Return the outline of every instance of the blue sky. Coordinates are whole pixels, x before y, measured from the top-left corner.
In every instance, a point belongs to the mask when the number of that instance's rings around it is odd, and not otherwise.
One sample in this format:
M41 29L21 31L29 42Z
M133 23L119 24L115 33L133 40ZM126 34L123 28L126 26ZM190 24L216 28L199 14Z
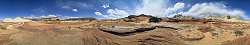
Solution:
M90 17L103 18L103 16L99 16L94 12L99 12L103 15L111 15L107 13L109 9L114 9L110 12L114 11L113 12L119 11L117 12L126 12L125 15L127 12L131 12L128 14L132 14L133 10L137 9L137 7L141 6L143 2L143 0L0 0L0 19L7 18L12 18L21 16L25 17L26 16L35 16L52 15L63 16L82 17ZM184 3L186 4L184 5L192 5L189 7L198 3L211 3L209 2L217 3L221 3L227 6L228 9L234 9L241 10L245 12L245 15L249 16L250 12L250 8L249 4L250 0L164 0L169 3L163 3L166 4L168 6L175 6L173 5L179 2ZM122 11L122 10L126 10L127 11ZM185 11L185 7L184 10L182 11Z

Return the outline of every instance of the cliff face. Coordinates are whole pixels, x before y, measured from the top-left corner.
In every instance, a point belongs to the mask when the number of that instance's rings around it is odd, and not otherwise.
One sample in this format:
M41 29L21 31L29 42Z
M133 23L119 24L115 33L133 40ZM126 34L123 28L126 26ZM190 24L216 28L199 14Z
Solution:
M0 23L0 45L228 45L232 44L239 45L248 45L249 41L247 41L249 38L248 34L250 34L250 23L244 22L233 22L221 20L199 19L187 18L189 19L175 18L159 18L151 16L145 15L139 15L137 16L130 16L125 18L114 20L88 21L90 22L61 22L56 24L52 23L35 22L15 23ZM241 41L245 41L245 42L241 42Z

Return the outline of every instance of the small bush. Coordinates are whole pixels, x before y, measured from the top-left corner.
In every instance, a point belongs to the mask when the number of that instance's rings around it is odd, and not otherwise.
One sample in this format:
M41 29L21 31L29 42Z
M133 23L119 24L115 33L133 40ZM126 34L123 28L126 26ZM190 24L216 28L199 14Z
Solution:
M215 32L211 32L211 35L214 36L218 37L219 34Z
M151 22L157 23L160 22L162 19L161 18L153 17L148 20Z
M5 30L6 30L6 27L5 27L1 25L0 24L0 29Z
M238 30L233 33L237 36L242 36L244 32L239 30Z

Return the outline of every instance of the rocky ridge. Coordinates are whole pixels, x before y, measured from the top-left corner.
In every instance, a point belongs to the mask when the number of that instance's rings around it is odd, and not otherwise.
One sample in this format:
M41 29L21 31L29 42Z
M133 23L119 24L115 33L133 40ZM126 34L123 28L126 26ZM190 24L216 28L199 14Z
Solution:
M173 18L159 18L147 15L141 14L143 15L132 15L124 18L112 20L103 20L81 21L72 22L60 21L45 21L47 22L41 21L34 22L12 23L0 23L0 45L228 45L232 44L239 45L248 45L249 41L244 42L240 42L248 39L250 33L249 29L250 25L248 22L231 22L226 20L214 19L198 19L191 17L187 17L180 15L176 16Z

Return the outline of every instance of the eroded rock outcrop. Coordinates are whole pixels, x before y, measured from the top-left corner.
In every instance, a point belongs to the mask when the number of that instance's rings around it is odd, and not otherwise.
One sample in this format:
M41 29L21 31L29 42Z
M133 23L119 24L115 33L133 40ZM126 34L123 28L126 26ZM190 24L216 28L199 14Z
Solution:
M197 30L183 30L179 31L179 32L181 36L181 38L184 38L182 39L190 41L195 40L200 40L204 38L205 37L203 33Z
M88 21L84 22L80 21L79 22L75 21L72 22L72 20L68 22L67 21L63 22L59 21L61 23L56 23L52 21L52 23L44 23L43 21L39 22L16 23L0 23L0 45L249 45L248 42L249 36L250 25L249 23L235 22L229 22L217 20L201 19L194 19L190 18L186 19L184 17L180 16L179 15L180 18L168 18L159 18L146 15L140 15L136 16L130 16L126 18L121 19L107 20L102 20Z
M125 20L123 21L130 22L143 23L156 22L154 23L162 21L161 20L161 18L159 18L148 15L147 15L142 14L137 16L135 15L131 15L122 19Z

